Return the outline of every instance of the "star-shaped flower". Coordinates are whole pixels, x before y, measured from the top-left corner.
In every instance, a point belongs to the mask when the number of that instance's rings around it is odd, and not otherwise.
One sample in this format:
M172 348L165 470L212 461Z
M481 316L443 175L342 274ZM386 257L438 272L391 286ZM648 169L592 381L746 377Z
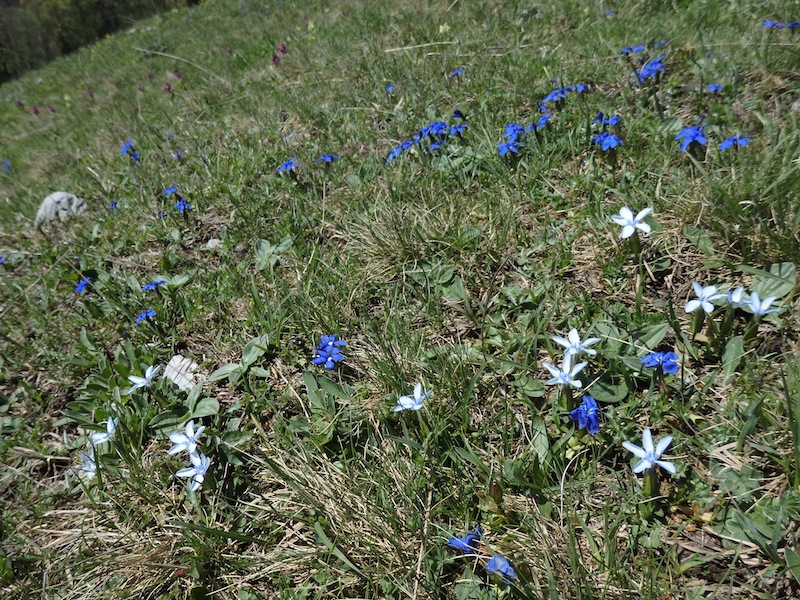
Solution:
M146 369L144 377L141 377L132 375L128 377L129 381L134 385L125 392L125 394L131 394L137 389L149 386L153 378L161 367L159 366L150 366Z
M116 424L119 419L109 418L106 425L106 432L96 432L91 435L91 445L95 446L103 443L112 441L114 437Z
M679 358L678 354L671 352L651 352L641 359L641 363L646 367L651 368L660 367L664 373L672 375L676 373L679 369L678 362Z
M582 382L576 378L577 374L589 363L583 362L578 364L573 367L571 364L572 356L568 354L563 357L561 370L549 363L543 363L553 377L545 383L549 385L570 385L576 388L582 388Z
M671 474L676 474L676 469L672 462L659 460L662 454L670 444L672 440L672 436L667 436L663 438L654 446L650 429L643 430L642 447L640 447L627 441L623 442L623 447L640 459L633 467L633 472L638 474L657 465L664 469Z
M778 298L775 296L770 296L761 300L758 293L754 291L751 294L748 305L752 312L757 315L764 315L779 312L779 309L769 309L770 305Z
M582 342L577 329L573 328L569 331L567 339L556 336L552 337L553 341L565 347L564 354L576 356L582 351L590 355L596 355L596 351L587 347L600 341L600 338L590 338Z
M642 220L653 210L650 208L646 208L640 211L634 216L632 211L627 207L621 207L619 215L612 216L612 220L623 228L621 234L621 238L624 239L631 237L637 229L641 231L645 234L649 234L652 228Z
M178 470L176 473L176 477L187 478L191 477L192 481L189 487L190 491L195 491L200 488L204 480L205 475L211 463L210 459L204 455L194 453L189 456L192 466Z
M688 313L694 312L697 308L701 307L707 314L711 314L714 310L714 306L711 302L724 296L723 294L717 294L717 290L716 286L711 286L703 287L699 282L693 282L692 285L696 295L697 299L689 301L685 307L685 312Z
M184 433L178 432L169 433L169 439L175 444L167 451L169 455L176 454L184 450L188 451L190 455L196 454L198 439L205 427L201 425L195 431L193 419L186 424Z
M396 405L392 411L397 412L404 410L421 410L423 403L433 392L429 391L423 394L423 388L422 383L417 383L414 389L414 393L413 397L405 396L398 397Z

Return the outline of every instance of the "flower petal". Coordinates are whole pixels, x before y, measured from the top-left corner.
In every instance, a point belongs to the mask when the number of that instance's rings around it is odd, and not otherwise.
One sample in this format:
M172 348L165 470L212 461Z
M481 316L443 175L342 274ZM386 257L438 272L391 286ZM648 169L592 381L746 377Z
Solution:
M643 458L646 454L644 450L638 446L625 440L622 444L624 448L639 458Z
M643 442L642 447L647 453L653 453L654 449L651 430L647 428L643 430L642 439Z
M655 451L656 456L660 456L672 442L673 438L672 436L665 436L664 438L660 439L656 446Z

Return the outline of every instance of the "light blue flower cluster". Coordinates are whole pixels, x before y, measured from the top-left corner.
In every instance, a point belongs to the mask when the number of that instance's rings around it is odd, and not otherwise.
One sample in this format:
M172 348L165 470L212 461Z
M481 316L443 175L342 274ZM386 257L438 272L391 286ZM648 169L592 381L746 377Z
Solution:
M132 162L137 162L140 158L140 154L136 151L134 147L135 143L133 140L128 140L121 145L120 151L121 155L130 157Z
M178 470L175 475L181 478L190 478L189 490L194 492L201 488L212 460L198 451L199 438L205 427L201 426L194 430L194 421L190 420L186 425L183 433L175 432L169 434L169 439L173 442L173 446L167 451L170 456L185 451L189 453L190 466Z

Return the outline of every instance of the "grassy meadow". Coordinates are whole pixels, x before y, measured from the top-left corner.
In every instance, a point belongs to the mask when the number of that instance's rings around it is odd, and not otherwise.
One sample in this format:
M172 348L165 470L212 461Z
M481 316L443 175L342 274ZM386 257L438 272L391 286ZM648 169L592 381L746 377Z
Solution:
M800 246L800 25L800 1L450 1L212 1L160 15L0 87L0 386L0 596L7 598L256 598L659 599L800 598L800 326L796 288ZM82 196L89 209L65 222L33 227L41 199L59 189ZM198 365L183 389L163 377L176 354Z

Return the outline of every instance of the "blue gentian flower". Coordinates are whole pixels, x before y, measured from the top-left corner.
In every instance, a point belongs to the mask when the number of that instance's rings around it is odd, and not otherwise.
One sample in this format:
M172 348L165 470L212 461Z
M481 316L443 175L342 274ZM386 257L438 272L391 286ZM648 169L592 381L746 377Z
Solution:
M322 335L320 344L315 350L315 354L311 362L316 365L324 365L326 369L331 370L335 367L336 362L343 360L343 354L339 348L347 345L346 341L338 339L337 333L332 335Z
M151 282L146 284L141 287L142 291L151 291L158 288L158 287L167 283L163 280L159 280Z
M453 549L468 554L472 554L477 552L481 549L479 543L481 539L482 529L479 524L472 532L468 532L462 537L449 537L447 540L447 544Z
M168 215L168 213L164 211L160 211L157 213L157 217L162 219L167 217Z
M525 127L523 125L516 123L510 123L505 126L505 132L503 137L508 139L510 143L516 142L520 137L524 135L525 131Z
M651 352L641 359L641 363L648 368L661 368L664 373L672 375L676 374L679 369L678 361L680 356L673 352L659 352L655 351Z
M181 158L183 153L182 151L177 151L172 155L172 159L175 160L177 160Z
M623 49L619 51L619 54L629 55L638 53L642 52L646 49L646 45L633 45L635 46L630 46Z
M116 199L109 204L108 209L111 211L115 210L118 206L119 203Z
M121 146L120 151L121 155L129 155L133 149L134 143L136 143L132 140L128 140Z
M507 142L502 142L498 144L498 151L500 156L504 156L510 152L515 154L518 153L517 142L511 141Z
M466 115L461 111L457 109L456 108L453 112L453 117L456 118L463 120L466 120Z
M450 136L461 136L465 132L468 127L467 123L462 122L462 123L455 124L451 126L449 133Z
M612 133L608 132L603 132L593 137L593 144L601 146L602 151L606 151L610 149L614 149L618 146L623 145L623 141L619 137Z
M542 114L536 122L528 126L527 130L528 132L533 131L537 131L542 129L546 126L547 122L553 118L553 114Z
M558 102L566 98L566 94L570 92L570 88L562 87L564 88L557 88L553 90L549 93L542 99L542 103L553 102Z
M686 127L679 132L674 138L676 141L681 140L681 152L685 153L691 144L706 145L707 140L704 134L704 126L701 126L699 122L697 125Z
M394 84L390 84L385 87L385 90L387 94L391 94L394 88Z
M278 173L288 172L292 172L295 168L299 169L301 165L297 162L296 158L292 157L277 168Z
M599 407L595 399L587 395L582 397L582 403L575 409L569 412L569 418L577 423L579 429L587 428L589 434L594 435L600 430L599 413Z
M643 437L642 448L636 445L626 441L621 445L640 459L633 467L633 472L638 473L659 466L672 474L676 474L676 469L673 463L660 460L662 454L670 444L672 440L672 436L667 436L663 438L654 446L650 429L643 430Z
M587 90L589 85L581 83L579 84L574 85L576 86L572 86L571 91L575 91L575 92L580 94Z
M663 64L664 54L658 57L645 62L638 73L639 81L642 83L648 79L655 78L660 73L667 72Z
M8 173L11 171L11 162L9 161L2 161L0 164L2 167L3 172Z
M451 77L457 77L463 74L464 69L463 68L459 68L450 72L449 75Z
M495 574L500 576L504 584L511 584L511 581L517 578L517 575L514 569L506 558L500 554L495 554L488 562L485 566L486 573Z
M447 134L448 130L448 126L445 122L441 121L436 121L431 123L428 127L428 134L433 135L442 136Z
M774 28L781 29L786 27L786 24L772 20L766 20L761 24L766 28Z
M709 93L718 93L722 91L724 85L715 83L711 83L706 86Z
M78 293L83 293L89 284L91 280L91 278L87 276L79 282L76 286L75 291Z
M4 255L0 255L0 264L4 264L5 262L5 257Z
M170 186L163 191L163 195L168 196L175 194L180 186L181 185L178 184Z
M720 150L726 150L732 147L743 147L749 145L749 136L744 136L738 135L727 138L721 142L719 146Z
M157 312L152 308L148 308L143 312L136 317L135 321L137 325L141 325L142 321L150 319L155 317Z
M331 163L335 160L339 158L339 156L334 154L327 153L317 158L315 162L323 162L327 164Z
M430 145L429 152L433 152L437 150L447 144L446 140L440 140Z
M175 203L174 207L177 208L180 213L183 214L191 210L191 205L182 198L181 198Z

